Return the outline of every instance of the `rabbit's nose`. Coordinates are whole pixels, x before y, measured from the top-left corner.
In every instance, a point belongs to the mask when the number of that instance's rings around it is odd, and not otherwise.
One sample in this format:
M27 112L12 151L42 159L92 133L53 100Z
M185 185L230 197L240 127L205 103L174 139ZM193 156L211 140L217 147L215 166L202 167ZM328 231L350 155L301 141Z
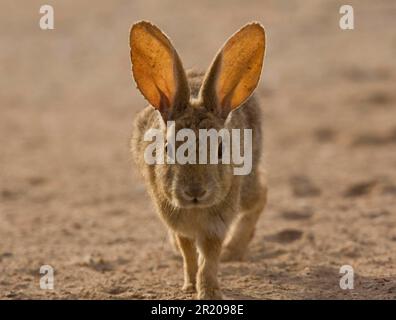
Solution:
M199 185L192 185L194 186L187 187L184 191L185 196L187 200L193 201L200 200L205 196L207 191L201 186Z

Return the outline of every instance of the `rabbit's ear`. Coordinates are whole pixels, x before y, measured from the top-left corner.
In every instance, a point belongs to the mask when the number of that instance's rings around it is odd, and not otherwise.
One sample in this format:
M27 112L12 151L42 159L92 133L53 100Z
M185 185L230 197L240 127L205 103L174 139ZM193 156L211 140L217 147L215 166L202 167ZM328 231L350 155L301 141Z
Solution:
M138 88L152 106L158 109L166 122L178 108L183 108L188 104L190 93L186 75L180 59L176 51L167 37L163 34L159 28L148 22L142 21L133 25L130 32L130 51L132 66L132 72Z
M258 23L253 23L245 26L232 36L224 45L217 55L205 76L203 84L201 88L200 95L206 106L213 111L217 111L225 118L233 110L240 106L253 92L259 82L265 51L265 32L262 26Z

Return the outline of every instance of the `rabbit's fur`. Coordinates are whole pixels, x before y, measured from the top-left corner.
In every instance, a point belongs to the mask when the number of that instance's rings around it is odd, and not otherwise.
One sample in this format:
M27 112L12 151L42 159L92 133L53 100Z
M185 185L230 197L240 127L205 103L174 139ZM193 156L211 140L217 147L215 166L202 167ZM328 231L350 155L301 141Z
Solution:
M217 273L220 254L224 260L242 259L254 232L256 222L266 203L266 185L263 174L258 170L262 147L261 114L257 99L251 95L258 82L263 62L265 46L265 34L263 28L257 23L247 25L232 37L220 51L206 75L193 71L185 73L179 58L168 38L155 26L147 22L139 22L132 27L130 39L133 74L138 87L150 104L138 114L135 120L131 142L131 150L138 169L143 174L150 194L161 218L171 231L183 257L184 265L184 289L190 291L197 289L199 299L218 299L222 297L217 278ZM166 120L175 121L176 130L188 127L197 133L199 129L240 129L251 128L253 133L252 160L252 171L246 176L233 175L233 164L162 164L148 165L144 159L144 151L150 142L144 141L143 137L146 131L152 128L162 129L166 135ZM205 194L200 198L186 198L185 194ZM230 60L234 65L229 66Z

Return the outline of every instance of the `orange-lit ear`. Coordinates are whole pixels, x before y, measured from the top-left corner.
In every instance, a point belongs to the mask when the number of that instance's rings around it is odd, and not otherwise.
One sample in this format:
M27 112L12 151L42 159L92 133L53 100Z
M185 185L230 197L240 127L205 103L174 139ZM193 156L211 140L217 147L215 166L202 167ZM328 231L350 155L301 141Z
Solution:
M165 121L169 118L172 113L180 107L184 107L188 104L189 98L189 89L186 76L180 59L176 51L167 37L163 34L159 28L148 22L142 21L133 25L130 32L130 44L131 52L132 72L138 88L151 105L160 111Z
M233 110L240 106L253 92L259 81L263 64L266 44L265 32L262 26L257 23L252 23L245 26L236 33L227 41L214 60L205 77L200 94L205 103L208 107L218 111L225 117Z

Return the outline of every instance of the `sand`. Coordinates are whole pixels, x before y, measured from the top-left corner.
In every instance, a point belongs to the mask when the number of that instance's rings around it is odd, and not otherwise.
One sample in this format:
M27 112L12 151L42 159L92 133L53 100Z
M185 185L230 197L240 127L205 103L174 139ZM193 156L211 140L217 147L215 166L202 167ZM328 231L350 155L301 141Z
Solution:
M222 263L219 276L224 292L228 298L251 299L396 299L396 121L396 5L394 1L349 0L355 10L355 30L343 31L338 26L342 1L235 1L94 1L52 1L55 11L55 29L44 31L38 27L40 1L19 2L8 0L2 1L0 13L0 116L0 299L189 299L194 297L182 292L182 261L173 251L167 239L167 231L159 220L129 153L128 146L133 118L146 104L131 79L128 40L129 27L135 21L145 19L153 21L170 36L186 67L205 69L226 38L250 20L259 20L268 32L268 48L262 80L257 91L264 112L265 160L263 167L268 171L269 203L258 224L256 234L245 262ZM42 290L39 285L41 265L51 265L55 272L54 290ZM340 290L340 268L343 264L352 266L355 274L354 290Z

